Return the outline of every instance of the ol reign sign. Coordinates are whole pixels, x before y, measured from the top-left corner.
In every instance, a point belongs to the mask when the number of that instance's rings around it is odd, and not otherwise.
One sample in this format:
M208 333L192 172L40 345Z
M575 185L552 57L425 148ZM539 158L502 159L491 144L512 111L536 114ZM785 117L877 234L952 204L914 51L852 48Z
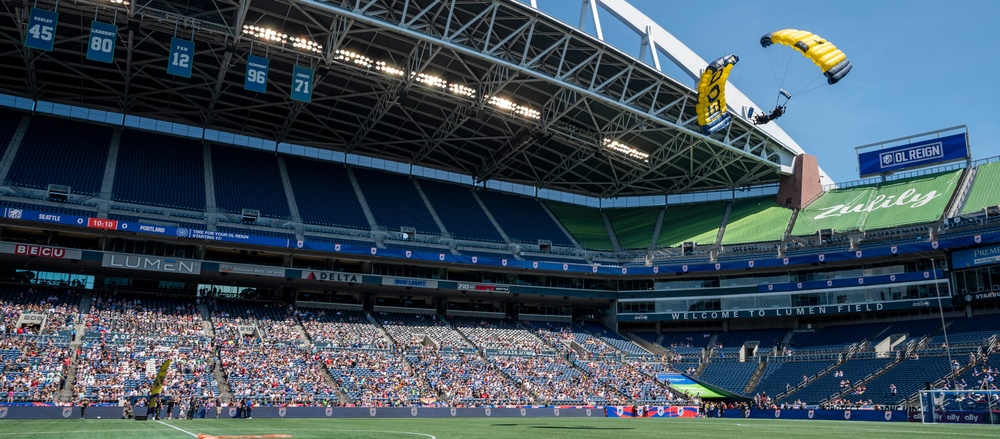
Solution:
M859 173L862 178L869 176L910 168L960 160L970 157L965 133L961 133L889 148L872 151L859 154Z

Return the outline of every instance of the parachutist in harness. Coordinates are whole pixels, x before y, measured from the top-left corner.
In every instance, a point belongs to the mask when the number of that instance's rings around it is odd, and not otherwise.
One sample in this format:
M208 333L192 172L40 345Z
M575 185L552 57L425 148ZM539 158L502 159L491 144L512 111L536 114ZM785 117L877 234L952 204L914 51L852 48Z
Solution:
M755 125L762 125L767 123L780 117L784 114L785 110L785 105L779 105L773 109L770 113L766 114L765 113L761 113L755 116L753 121Z

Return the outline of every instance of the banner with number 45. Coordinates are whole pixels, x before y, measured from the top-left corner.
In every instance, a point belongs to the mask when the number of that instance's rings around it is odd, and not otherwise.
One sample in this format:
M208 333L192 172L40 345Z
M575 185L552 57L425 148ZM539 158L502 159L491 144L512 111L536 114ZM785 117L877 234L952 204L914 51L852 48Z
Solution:
M55 33L58 22L58 14L59 13L34 7L31 10L27 26L27 31L25 37L25 46L36 49L47 51L53 51Z

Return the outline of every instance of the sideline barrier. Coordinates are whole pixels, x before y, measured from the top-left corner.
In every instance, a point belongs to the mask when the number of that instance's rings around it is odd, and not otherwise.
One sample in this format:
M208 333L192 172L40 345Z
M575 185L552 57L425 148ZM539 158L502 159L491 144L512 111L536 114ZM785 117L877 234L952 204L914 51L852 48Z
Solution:
M626 406L605 406L604 410L607 417L612 418L646 417L653 418L694 418L698 417L698 407L692 406L650 406L646 407Z
M355 408L345 407L259 407L252 410L253 418L445 418L456 417L461 418L484 417L606 417L603 407L495 408L452 408L430 407L380 407L376 408L360 407ZM0 407L0 419L80 419L80 407L12 407ZM103 419L121 419L123 411L122 407L89 407L86 412L86 419L95 419L99 416ZM221 417L231 418L237 416L237 408L223 408ZM137 408L135 414L144 416L145 408ZM161 417L166 420L166 414L163 410ZM214 419L214 411L207 416Z
M777 410L751 409L748 414L739 409L728 409L723 412L725 418L780 419L809 420L839 420L893 422L906 422L908 418L907 410L891 410L887 411L863 409L855 410L816 410L794 409Z

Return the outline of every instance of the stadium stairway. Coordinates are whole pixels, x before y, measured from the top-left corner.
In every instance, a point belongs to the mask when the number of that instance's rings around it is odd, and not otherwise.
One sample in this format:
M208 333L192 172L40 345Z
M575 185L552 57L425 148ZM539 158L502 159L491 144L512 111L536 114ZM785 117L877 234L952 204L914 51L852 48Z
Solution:
M120 127L116 127L112 132L110 142L107 161L99 195L100 199L105 200L111 200L113 197L113 185L115 178L115 174L117 167L122 131Z
M622 332L621 335L655 355L660 356L671 356L675 354L668 349L658 344L649 342L630 332Z
M728 224L730 214L732 210L733 204L732 200L726 204L720 227L718 231L715 243L716 247L717 246L721 245L722 239L724 235L726 228Z
M289 207L290 216L291 220L297 223L302 223L302 221L289 177L284 158L279 155L277 161L279 173ZM297 233L297 237L301 239L301 233Z
M665 216L666 212L666 208L664 205L659 211L657 219L654 228L650 243L648 249L653 251L657 246L659 235L663 226L663 220Z
M418 179L413 179L412 183L415 187L418 194L424 203L436 225L442 232L442 237L449 239L453 237L452 236L445 226L443 222L438 215L434 207L426 195L423 189L419 183Z
M370 230L379 230L375 219L370 209L358 182L353 172L353 168L347 167L347 174L350 180L352 186L359 201L359 203L365 216L369 223Z
M614 252L618 253L622 251L622 249L609 217L606 211L602 211L601 215L606 227L606 230L611 241Z
M966 170L955 191L955 197L949 206L945 213L945 218L951 218L959 216L963 209L974 181L979 170L977 165Z
M29 125L31 117L29 114L24 114L21 119L17 128L9 143L6 147L0 166L0 182L6 182L8 175Z
M473 190L473 196L479 206L483 211L490 222L502 237L505 243L511 243L510 239L489 210L485 204L479 196L477 190Z
M212 161L212 157L210 144L206 142L203 144L202 151L203 152L202 157L204 164L204 173L206 213L215 213L219 211L216 206L215 187ZM209 224L210 230L214 229L214 224Z

